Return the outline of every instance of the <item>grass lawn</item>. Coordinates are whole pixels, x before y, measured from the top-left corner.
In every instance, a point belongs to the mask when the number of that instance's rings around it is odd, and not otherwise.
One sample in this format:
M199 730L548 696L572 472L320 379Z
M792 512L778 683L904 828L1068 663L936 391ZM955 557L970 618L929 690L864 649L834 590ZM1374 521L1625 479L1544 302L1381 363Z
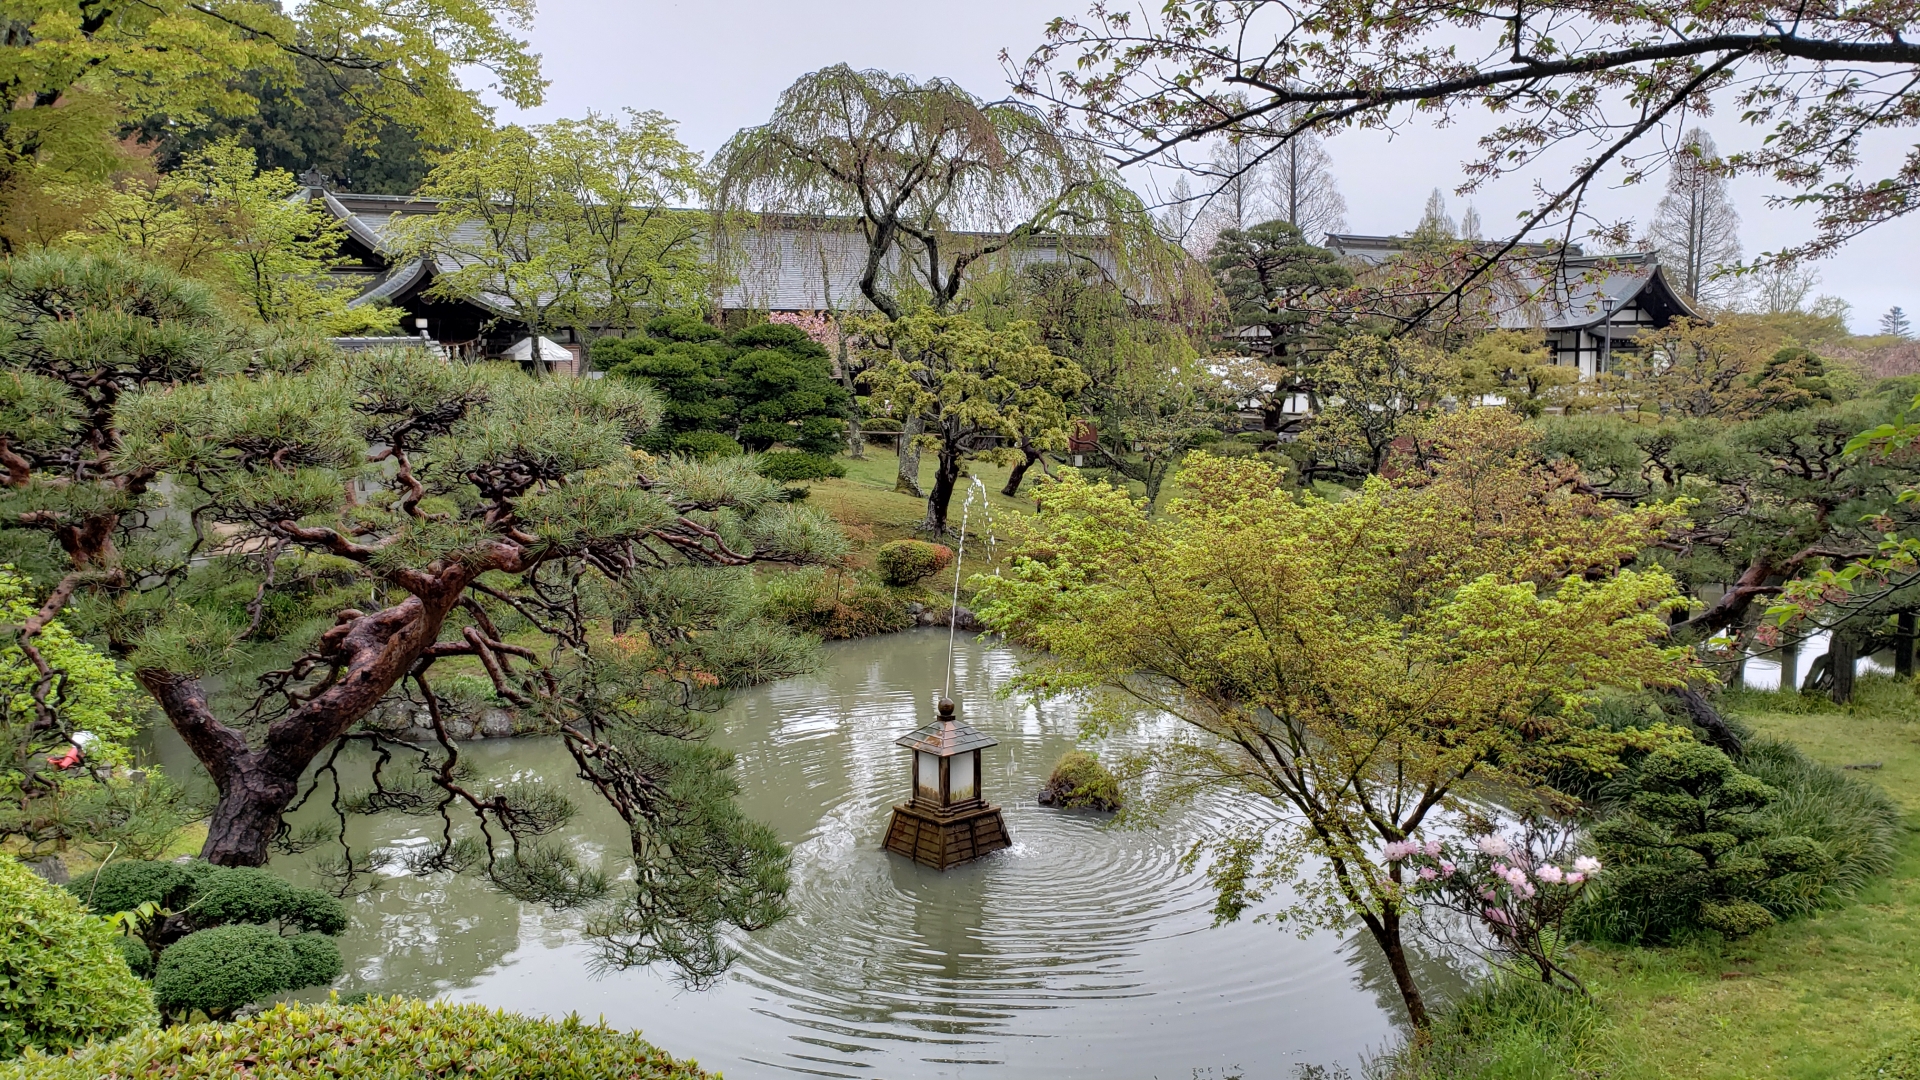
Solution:
M849 471L845 478L809 482L809 504L820 507L839 522L855 545L854 565L864 568L872 567L874 549L888 541L904 538L929 539L920 529L926 516L926 499L894 491L898 467L896 454L884 446L868 446L863 459L837 458ZM958 532L968 492L974 492L975 503L966 520L968 537L963 577L991 569L1005 552L1006 528L1000 523L1035 510L1028 494L1032 480L1041 476L1038 467L1033 468L1019 498L1000 495L1010 470L985 461L970 461L949 509L949 528ZM922 585L929 592L944 594L952 589L954 569L948 568ZM935 467L933 454L922 454L920 480L923 491L931 489ZM986 490L984 502L973 488L971 477L977 477ZM996 546L987 542L991 535L1003 542ZM953 537L941 541L952 547Z
M1599 1007L1599 1024L1576 1037L1504 1038L1501 1060L1468 1075L1511 1077L1704 1078L1790 1077L1799 1080L1852 1077L1874 1051L1920 1034L1920 836L1911 818L1894 874L1873 883L1845 907L1776 926L1741 940L1666 949L1611 947L1582 948L1582 964ZM1792 694L1735 693L1726 702L1755 732L1790 739L1816 760L1837 766L1879 763L1882 768L1851 773L1884 787L1912 814L1920 814L1920 699L1892 680L1863 681L1862 702L1847 712Z

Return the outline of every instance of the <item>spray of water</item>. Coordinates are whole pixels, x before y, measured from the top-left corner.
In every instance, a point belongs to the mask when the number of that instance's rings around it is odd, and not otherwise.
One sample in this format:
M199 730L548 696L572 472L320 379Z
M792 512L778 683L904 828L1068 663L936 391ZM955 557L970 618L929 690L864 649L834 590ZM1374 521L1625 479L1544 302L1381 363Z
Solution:
M962 511L962 519L954 566L954 583L948 616L949 624L949 642L946 666L946 684L942 697L950 701L953 672L957 624L958 596L962 575L961 570L964 559L970 513L977 498L981 505L986 523L986 538L990 553L997 542L991 507L986 487L977 475L970 480Z

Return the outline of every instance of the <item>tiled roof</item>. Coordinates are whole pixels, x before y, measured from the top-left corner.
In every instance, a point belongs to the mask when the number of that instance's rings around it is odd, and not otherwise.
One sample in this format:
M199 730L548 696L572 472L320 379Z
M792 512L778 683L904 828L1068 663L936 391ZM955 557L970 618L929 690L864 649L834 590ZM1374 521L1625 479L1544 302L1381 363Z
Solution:
M896 744L916 751L930 753L940 757L949 757L965 752L998 745L996 741L954 717L952 702L944 700L940 704L940 718L897 740Z
M1697 313L1666 281L1655 256L1650 251L1588 256L1576 245L1521 244L1514 249L1512 280L1529 295L1507 297L1497 316L1501 327L1555 331L1586 329L1611 320L1619 311L1641 300L1681 317L1698 317ZM1381 265L1409 248L1409 237L1328 233L1325 246L1339 254L1369 265ZM1490 253L1505 245L1488 241L1479 246Z
M776 311L863 310L869 306L858 284L865 267L866 240L855 220L767 214L750 226L729 230L723 240L730 283L721 289L720 307ZM383 258L393 255L388 243L396 222L408 217L436 212L437 200L418 197L337 193L306 187L294 198L317 199L364 245ZM1042 240L986 261L1010 260L1015 267L1079 257ZM415 268L390 267L356 303L395 296L413 285ZM462 224L455 232L457 242L480 240L480 225ZM1109 252L1084 253L1111 274L1117 269ZM479 302L503 314L510 307L503 298L482 296ZM898 253L890 253L882 274L890 277L898 270ZM989 233L957 233L955 239L994 237ZM444 257L437 260L442 271L457 268Z

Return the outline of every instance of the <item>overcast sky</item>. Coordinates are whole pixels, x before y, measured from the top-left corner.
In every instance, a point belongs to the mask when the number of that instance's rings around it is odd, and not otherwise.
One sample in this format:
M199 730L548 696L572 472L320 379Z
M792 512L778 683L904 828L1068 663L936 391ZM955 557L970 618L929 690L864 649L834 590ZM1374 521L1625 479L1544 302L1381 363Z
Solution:
M994 98L1009 92L998 56L1003 48L1022 58L1040 41L1046 19L1081 12L1086 0L975 0L961 4L920 0L543 0L531 37L551 84L545 106L524 115L504 110L502 119L536 121L630 107L659 110L679 121L684 141L709 155L739 128L764 121L781 91L801 74L836 63L953 79L978 96ZM1468 200L1451 195L1479 130L1465 124L1447 131L1414 126L1391 137L1376 133L1341 134L1329 146L1354 233L1393 233L1412 229L1433 186L1443 188L1456 219ZM1818 266L1824 280L1815 292L1840 296L1852 304L1855 331L1872 332L1881 313L1897 303L1920 322L1920 216L1873 230ZM1764 198L1776 189L1766 182L1742 178L1733 188L1748 254L1789 246L1812 231L1805 214L1768 208ZM1492 235L1528 204L1531 179L1515 179L1470 197ZM1596 209L1606 218L1649 219L1661 193L1657 183L1596 193ZM1727 112L1703 121L1725 152L1754 141ZM1565 174L1558 163L1541 169L1539 179L1558 183ZM1891 143L1879 155L1883 169L1897 149Z

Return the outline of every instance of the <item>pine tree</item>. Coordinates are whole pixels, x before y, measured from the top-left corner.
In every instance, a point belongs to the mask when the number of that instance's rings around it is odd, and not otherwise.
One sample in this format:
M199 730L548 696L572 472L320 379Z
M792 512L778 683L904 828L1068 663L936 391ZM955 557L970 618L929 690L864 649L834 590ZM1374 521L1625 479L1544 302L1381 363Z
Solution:
M1911 336L1911 323L1901 307L1896 305L1883 315L1880 324L1880 332L1886 335L1898 337L1904 339Z

